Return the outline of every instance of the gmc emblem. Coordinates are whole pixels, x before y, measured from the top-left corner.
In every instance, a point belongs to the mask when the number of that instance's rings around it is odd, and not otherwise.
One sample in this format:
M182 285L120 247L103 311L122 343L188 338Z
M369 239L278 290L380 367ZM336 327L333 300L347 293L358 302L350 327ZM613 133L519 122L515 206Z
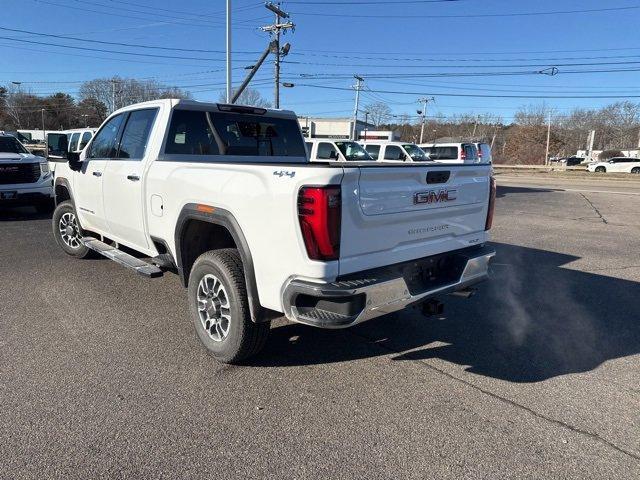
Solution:
M419 192L414 194L414 204L421 204L442 203L452 201L456 199L457 195L457 190L443 190L437 191Z

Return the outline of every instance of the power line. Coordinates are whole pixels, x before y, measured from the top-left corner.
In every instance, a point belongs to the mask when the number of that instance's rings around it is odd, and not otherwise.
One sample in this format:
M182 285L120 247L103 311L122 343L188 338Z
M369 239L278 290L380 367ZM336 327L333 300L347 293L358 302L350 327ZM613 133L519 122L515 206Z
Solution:
M157 58L195 60L221 62L225 59L177 56L143 53L121 51L96 48L67 45L55 43L34 41L36 40L19 39L10 37L0 36L0 39L8 40L18 42L49 46L53 46L78 50L99 52L102 53L112 53L122 55L128 55L153 58Z
M480 18L503 17L545 16L550 15L557 15L604 12L615 11L626 11L634 9L639 9L640 5L634 6L592 9L568 10L539 12L506 13L498 14L473 14L469 13L453 15L438 15L426 14L422 15L410 14L397 15L389 14L374 15L370 14L358 14L358 18L401 18L405 19L426 18L454 18L459 19ZM311 16L316 16L337 17L352 21L353 17L343 14L306 12L293 12L291 14Z
M0 27L0 30L39 36L92 43L98 44L140 48L160 50L187 52L212 53L225 53L225 50L213 50L189 48L183 48L167 47L116 42L103 41L90 39L85 39L77 37L63 35L49 34L5 27ZM261 52L255 51L237 51L233 53L256 54ZM19 41L22 39L13 39Z
M600 95L580 96L568 95L564 96L546 95L537 96L531 95L499 95L477 94L469 94L447 93L430 91L429 94L436 96L459 97L486 98L521 98L544 99L603 99L626 98L640 98L640 95ZM371 90L371 92L387 94L406 95L421 95L425 92L390 91L386 90ZM297 85L313 88L347 91L352 89L343 87L334 87L321 85L305 84L300 83Z

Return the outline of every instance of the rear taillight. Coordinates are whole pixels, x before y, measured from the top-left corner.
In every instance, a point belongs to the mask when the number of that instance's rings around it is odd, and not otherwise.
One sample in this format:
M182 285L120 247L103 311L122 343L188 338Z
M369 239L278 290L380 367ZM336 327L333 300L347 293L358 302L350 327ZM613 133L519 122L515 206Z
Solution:
M490 178L490 193L489 197L488 210L485 227L485 230L490 230L492 226L493 219L496 195L496 184L495 179L492 175Z
M466 160L466 152L464 148L461 148L461 160Z
M305 186L300 189L298 197L298 213L300 225L307 253L310 259L326 261L339 259L341 224L341 186Z

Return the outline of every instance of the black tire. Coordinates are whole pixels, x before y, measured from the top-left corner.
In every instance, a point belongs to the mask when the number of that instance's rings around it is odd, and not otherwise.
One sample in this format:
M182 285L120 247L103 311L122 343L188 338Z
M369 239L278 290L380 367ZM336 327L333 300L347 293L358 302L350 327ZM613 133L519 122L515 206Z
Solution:
M35 207L36 211L41 214L48 214L54 211L55 207L55 203L52 198L51 200L36 204Z
M190 311L194 324L196 335L210 355L220 362L227 363L238 363L256 354L264 347L270 331L270 322L254 323L251 319L243 268L240 256L236 249L220 249L203 253L196 260L189 276L188 289L188 297ZM211 335L219 335L212 322L208 331L205 327L209 323L201 317L201 313L198 308L198 294L202 294L201 283L206 276L210 279L214 276L222 285L228 307L211 307L214 313L218 310L228 312L231 317L227 324L227 333L225 337L220 339L214 339Z
M52 226L54 238L63 251L69 255L76 258L86 258L91 256L92 251L85 246L76 241L73 242L63 239L63 235L60 229L63 216L68 215L64 218L69 218L69 215L75 219L77 230L74 231L75 238L84 236L78 221L74 206L70 201L66 201L61 203L55 208L52 219Z
M636 174L640 174L640 167L634 167L633 169L632 167L631 173Z
M606 168L602 166L598 166L600 167L596 167L595 170L596 173L604 173L606 172Z

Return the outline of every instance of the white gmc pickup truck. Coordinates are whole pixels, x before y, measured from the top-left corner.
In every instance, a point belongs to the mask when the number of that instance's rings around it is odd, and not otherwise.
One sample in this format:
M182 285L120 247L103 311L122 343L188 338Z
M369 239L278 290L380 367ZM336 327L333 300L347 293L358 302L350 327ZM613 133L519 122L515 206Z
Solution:
M267 340L271 320L283 314L292 321L323 328L342 328L413 305L423 304L433 311L435 296L455 292L468 293L470 286L486 279L494 250L486 244L491 225L495 190L490 165L384 164L376 162L310 163L295 113L251 107L178 100L159 100L130 106L111 114L81 154L72 152L55 171L56 208L52 227L57 242L68 255L81 258L97 252L152 278L168 270L178 273L188 291L188 303L198 337L211 355L223 362L238 362L258 352Z

